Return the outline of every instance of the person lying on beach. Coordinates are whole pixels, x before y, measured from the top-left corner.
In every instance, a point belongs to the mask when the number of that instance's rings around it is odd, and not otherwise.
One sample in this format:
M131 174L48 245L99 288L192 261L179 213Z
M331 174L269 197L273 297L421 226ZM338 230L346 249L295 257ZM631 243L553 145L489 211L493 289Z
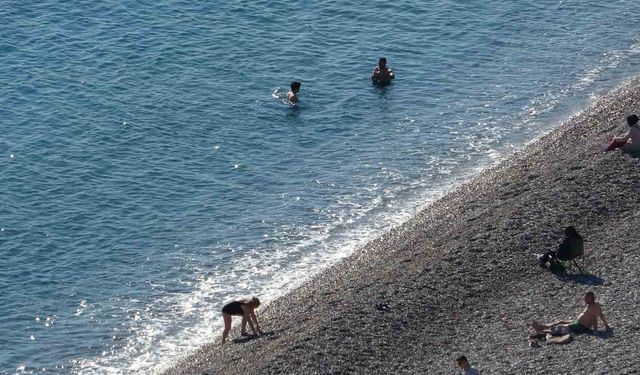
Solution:
M553 268L558 265L558 261L565 261L573 259L583 253L583 240L576 230L573 226L570 226L565 229L565 237L561 244L559 245L557 250L550 250L538 258L541 266L546 268L547 267Z
M231 328L232 316L242 316L241 329L241 336L247 336L246 327L247 321L255 336L256 334L263 334L257 320L254 310L260 306L260 299L254 297L249 300L240 300L231 302L227 304L222 308L222 312L224 323L224 330L222 334L222 344L224 344Z
M287 93L287 99L290 103L294 104L298 103L299 100L298 93L301 87L301 83L299 81L295 81L290 84L290 86L291 90Z
M611 151L620 148L626 152L633 152L640 151L640 128L638 125L639 117L634 114L627 117L627 122L629 126L629 130L626 135L619 137L615 137L609 144L606 149L606 151Z
M602 320L607 330L609 329L608 323L603 313L602 307L599 303L595 302L595 296L593 292L588 292L583 297L586 307L576 320L563 320L547 324L542 324L534 320L529 325L538 333L550 333L553 335L564 335L572 333L575 334L592 333L598 330L598 319Z
M391 68L386 66L387 62L386 57L381 57L378 62L378 66L375 67L372 73L371 77L373 84L380 85L385 85L390 84L395 77L395 75Z
M461 374L464 375L480 375L480 374L476 369L472 368L467 359L466 356L461 356L457 358L456 362L458 367L462 370Z

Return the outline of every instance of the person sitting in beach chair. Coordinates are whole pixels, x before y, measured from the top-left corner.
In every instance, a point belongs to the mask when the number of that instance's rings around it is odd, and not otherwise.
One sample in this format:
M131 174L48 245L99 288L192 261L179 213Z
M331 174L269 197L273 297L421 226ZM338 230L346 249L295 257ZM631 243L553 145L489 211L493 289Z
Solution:
M254 334L255 335L263 333L262 332L257 320L254 310L260 306L260 299L254 297L249 300L240 300L231 302L227 304L222 308L222 312L224 323L224 330L222 334L222 344L224 344L231 328L232 316L242 316L241 329L241 336L247 336L246 329L246 325L248 322Z
M611 151L620 148L626 152L633 152L640 151L640 128L638 124L640 118L634 114L627 117L627 122L629 126L629 130L626 135L620 137L616 137L607 145L606 151Z
M554 269L563 264L563 262L573 262L578 269L583 272L582 268L577 264L576 259L584 255L584 250L583 239L573 226L570 226L565 229L565 237L562 242L558 247L558 249L549 251L539 257L540 266L547 268Z
M592 333L598 331L598 319L602 320L607 330L609 329L608 323L603 313L602 307L599 303L595 302L595 294L592 292L588 292L584 295L583 300L587 306L576 320L562 320L547 324L542 324L534 320L528 325L536 331L536 334L543 333L548 333L555 336L574 334Z

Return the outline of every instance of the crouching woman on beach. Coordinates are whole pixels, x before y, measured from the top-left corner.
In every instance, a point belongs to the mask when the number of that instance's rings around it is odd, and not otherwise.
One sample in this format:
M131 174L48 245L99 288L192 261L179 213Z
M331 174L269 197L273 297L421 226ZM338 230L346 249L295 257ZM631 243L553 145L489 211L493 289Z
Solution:
M246 325L248 322L254 334L261 334L262 332L258 323L254 310L260 306L260 299L254 297L249 300L240 300L231 302L225 305L222 309L222 314L224 322L224 330L222 334L222 344L224 344L231 328L232 320L232 316L242 316L241 329L241 335L246 336Z

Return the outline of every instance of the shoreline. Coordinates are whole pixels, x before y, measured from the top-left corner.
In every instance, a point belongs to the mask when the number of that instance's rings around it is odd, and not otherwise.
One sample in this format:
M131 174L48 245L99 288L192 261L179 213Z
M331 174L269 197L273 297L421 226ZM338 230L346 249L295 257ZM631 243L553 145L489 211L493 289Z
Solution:
M573 117L496 165L481 172L437 200L408 220L311 278L300 287L269 303L258 315L266 335L243 343L230 343L221 349L217 341L178 361L165 374L255 374L424 373L428 374L455 373L454 359L463 353L481 373L539 373L546 370L564 373L635 372L634 344L640 339L640 329L635 320L635 307L640 302L638 260L634 259L634 248L626 244L640 241L634 228L640 221L637 199L640 188L640 159L618 152L598 153L609 136L627 131L623 125L627 113L640 112L640 77L625 82ZM612 337L580 336L566 346L528 347L526 323L532 319L547 321L575 317L580 310L582 293L594 290L614 329ZM590 277L561 279L539 268L534 255L554 247L566 225L574 225L585 239Z

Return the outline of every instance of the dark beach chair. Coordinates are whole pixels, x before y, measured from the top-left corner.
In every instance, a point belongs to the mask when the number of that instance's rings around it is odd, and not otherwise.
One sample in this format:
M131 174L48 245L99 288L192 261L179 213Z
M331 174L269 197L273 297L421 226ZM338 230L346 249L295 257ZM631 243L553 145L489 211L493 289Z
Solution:
M574 239L569 243L563 243L559 248L556 255L553 259L557 265L572 273L578 270L581 274L585 274L586 266L586 258L582 238L578 240Z

